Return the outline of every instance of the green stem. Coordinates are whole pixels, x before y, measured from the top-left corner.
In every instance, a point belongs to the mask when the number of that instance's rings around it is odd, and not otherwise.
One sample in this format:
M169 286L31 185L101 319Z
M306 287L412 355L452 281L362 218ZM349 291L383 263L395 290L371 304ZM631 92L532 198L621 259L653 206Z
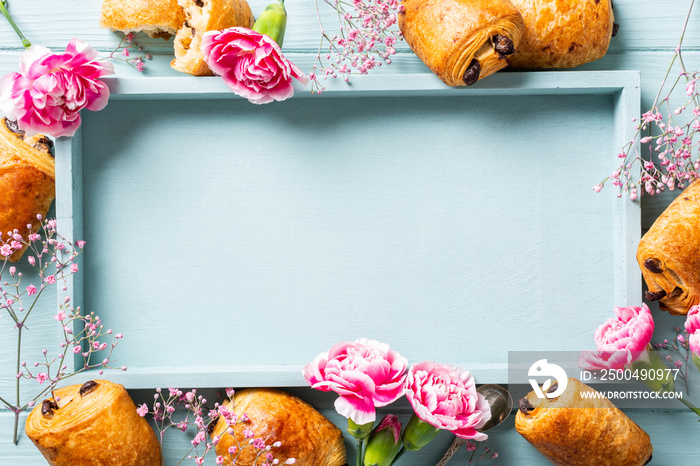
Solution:
M363 466L363 455L364 443L365 439L363 438L361 439L356 439L357 449L357 454L356 465L359 466Z
M0 3L0 11L6 18L20 39L24 47L27 48L31 47L31 43L23 34L17 25L8 11L6 7L7 0L2 0Z
M700 409L696 407L690 402L684 398L678 398L679 400L680 401L696 414L699 416L700 416Z

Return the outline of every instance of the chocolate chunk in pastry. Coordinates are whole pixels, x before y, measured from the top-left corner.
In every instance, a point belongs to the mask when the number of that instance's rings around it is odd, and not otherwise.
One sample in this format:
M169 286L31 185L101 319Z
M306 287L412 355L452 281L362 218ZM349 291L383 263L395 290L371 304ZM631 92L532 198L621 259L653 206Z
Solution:
M512 0L521 13L525 24L525 33L516 51L509 59L510 67L523 68L566 68L575 67L599 59L605 55L611 38L616 31L611 0Z
M4 118L0 124L0 241L5 242L8 238L8 233L16 230L25 240L30 232L26 225L31 225L31 232L37 232L41 222L37 219L37 215L45 217L55 197L55 162L49 147L53 145L50 140L41 134L28 137L18 127L15 122ZM12 262L17 262L22 256L26 247L15 252L8 258Z
M177 0L103 0L100 26L109 29L126 33L135 32L143 32L152 37L160 37L167 40L178 31L185 20L184 10L178 5Z
M244 429L251 429L257 438L262 438L267 446L279 441L281 446L270 451L282 465L288 458L296 458L296 466L341 466L345 464L346 454L342 431L312 407L298 398L276 389L262 388L258 389L246 389L235 393L233 403L227 402L223 405L238 416L246 414L249 420L234 427L234 436L227 433L226 420L221 415L210 435L222 437L216 446L217 455L224 455L224 465L232 465L228 449L232 446L237 446L247 441L244 435ZM256 464L254 449L249 448L242 451L236 462L236 466L252 466Z
M154 432L145 419L138 414L135 405L124 387L105 380L96 380L55 390L52 397L36 407L27 418L25 432L51 466L83 466L106 465L133 466L162 466L160 445Z
M660 308L677 315L686 315L692 306L700 304L700 180L696 180L677 197L656 220L652 226L642 238L637 249L637 260L648 289L645 293L645 299L652 301L658 300Z
M492 74L508 65L510 58L518 47L524 32L524 24L521 14L509 0L403 0L404 11L399 15L399 26L406 41L416 55L444 82L451 86L471 85L477 81Z
M226 29L232 27L244 27L251 28L255 21L251 10L246 0L178 0L185 13L185 21L177 33L174 43L175 58L171 63L171 67L178 71L194 75L209 75L213 74L204 61L204 57L201 48L203 34L208 31Z
M531 444L550 461L555 465L580 466L642 466L650 460L653 450L649 435L605 397L592 396L584 397L583 393L598 394L595 390L574 378L569 378L566 389L561 396L551 399L540 399L534 391L519 401L519 409L516 415L515 424L516 430Z

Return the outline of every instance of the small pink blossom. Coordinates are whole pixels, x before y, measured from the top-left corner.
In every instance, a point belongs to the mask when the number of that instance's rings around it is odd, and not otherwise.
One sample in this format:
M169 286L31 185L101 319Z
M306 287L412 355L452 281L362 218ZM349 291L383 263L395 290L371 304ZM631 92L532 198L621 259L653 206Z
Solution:
M44 282L48 284L54 284L56 283L56 279L55 276L51 275L53 276L48 276L44 278Z
M626 365L639 358L647 348L651 340L654 330L654 322L649 309L645 303L640 307L614 307L616 318L610 318L595 331L594 338L596 343L597 351L583 352L579 359L579 367L592 370L601 369L624 369Z
M79 270L79 268L77 264L76 263L72 263L70 267L70 271L73 273L77 273Z
M39 384L43 384L48 378L48 374L43 372L38 374L37 373L36 379Z
M55 317L55 320L59 321L63 321L66 317L66 315L64 311L59 311Z
M5 244L0 247L0 255L5 256L3 257L8 257L13 254L13 251L10 245L9 244Z
M375 408L385 406L393 402L403 395L406 375L407 360L387 345L374 340L361 338L353 342L344 342L336 344L326 353L321 353L303 369L303 374L306 380L313 388L324 391L335 391L339 396L334 403L337 412L359 425L375 422L376 416Z
M53 53L45 47L33 46L22 53L18 73L9 74L0 79L0 108L7 118L17 121L18 126L28 134L45 133L56 137L73 135L81 123L80 112L83 108L94 111L100 110L106 106L109 96L108 86L99 78L114 72L112 64L95 61L99 53L84 42L77 39L71 39L63 53Z
M137 413L142 417L145 417L148 412L148 406L144 403L145 404L141 404L137 409Z
M299 68L284 57L278 44L268 36L243 27L234 27L219 31L207 31L202 38L202 50L205 61L212 71L223 78L225 84L237 94L256 104L263 104L275 101L283 101L294 94L292 80L297 79L303 84L307 83L308 79Z
M30 297L31 296L37 293L37 290L35 286L33 285L28 285L26 288L27 293Z
M491 416L489 404L483 395L477 392L473 377L470 372L452 365L426 361L415 364L410 368L406 380L406 396L418 418L436 428L450 431L458 437L467 439L486 440L489 436L477 430L485 425Z
M34 266L36 264L36 260L34 256L29 256L28 259L29 264L32 266Z

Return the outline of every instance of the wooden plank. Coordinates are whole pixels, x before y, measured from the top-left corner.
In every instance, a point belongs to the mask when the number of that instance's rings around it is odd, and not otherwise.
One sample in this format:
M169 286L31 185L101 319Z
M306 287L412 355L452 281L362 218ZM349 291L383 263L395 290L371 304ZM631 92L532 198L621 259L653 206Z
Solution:
M11 0L8 7L20 28L33 43L53 48L63 48L71 38L76 37L86 41L99 50L108 52L115 48L122 36L99 27L101 4L100 0L74 0L69 9L63 2L44 2L38 9L35 2ZM676 47L688 5L688 1L672 0L661 2L650 0L615 0L616 19L620 24L620 33L611 41L610 50L614 52L633 50L671 50ZM316 51L321 36L313 0L302 0L286 3L289 18L285 40L285 51ZM167 53L172 50L171 42L144 36L138 40L148 51ZM12 29L5 23L0 29L0 42L4 49L20 49L21 45ZM336 20L332 10L319 1L325 27L331 34L338 32L335 28ZM697 50L700 39L700 28L690 26L685 41ZM257 16L269 2L268 0L250 0L249 4ZM694 11L691 24L697 24L700 17L700 12Z

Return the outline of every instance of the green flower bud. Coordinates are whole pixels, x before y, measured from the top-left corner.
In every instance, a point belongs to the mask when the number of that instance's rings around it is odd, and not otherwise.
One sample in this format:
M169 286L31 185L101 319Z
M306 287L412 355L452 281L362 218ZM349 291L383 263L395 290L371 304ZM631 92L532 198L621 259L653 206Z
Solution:
M356 424L352 419L348 418L348 431L355 439L360 440L367 438L372 432L373 422L361 425Z
M401 437L401 424L397 417L392 414L388 414L372 432L365 452L364 462L364 466L390 466L402 446Z
M633 372L638 370L639 377L642 382L654 391L663 393L674 390L674 382L671 371L668 371L666 365L662 360L658 352L649 346L646 351L637 359L628 366ZM642 378L644 374L648 374L646 378Z
M287 21L287 13L283 3L285 0L278 0L278 2L269 4L257 19L252 29L257 32L264 34L275 40L280 47L282 47Z
M441 429L436 428L428 423L421 420L414 414L413 414L403 434L403 442L404 448L408 451L417 451L434 439Z

